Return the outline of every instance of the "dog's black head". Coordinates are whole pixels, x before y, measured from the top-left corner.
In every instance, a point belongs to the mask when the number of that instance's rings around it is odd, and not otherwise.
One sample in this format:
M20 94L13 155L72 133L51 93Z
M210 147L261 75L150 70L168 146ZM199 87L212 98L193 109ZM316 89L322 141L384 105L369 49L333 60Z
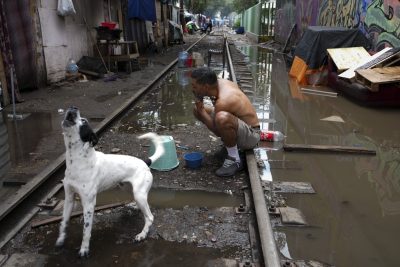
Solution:
M68 133L70 137L73 133L79 135L80 139L84 143L88 142L93 148L98 142L98 138L89 124L87 119L80 117L80 113L77 107L72 106L68 109L62 122L62 126L64 133Z

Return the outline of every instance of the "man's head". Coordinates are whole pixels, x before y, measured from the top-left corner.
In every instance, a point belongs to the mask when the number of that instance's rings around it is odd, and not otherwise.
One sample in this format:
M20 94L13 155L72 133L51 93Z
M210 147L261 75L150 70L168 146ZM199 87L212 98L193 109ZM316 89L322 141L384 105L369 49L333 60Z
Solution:
M214 71L210 68L206 67L202 67L196 69L191 72L191 78L195 80L196 80L197 84L202 85L207 84L212 85L216 83L217 81L217 76Z
M207 67L201 67L203 68L198 68L194 70L191 72L192 84L192 90L196 98L201 101L202 100L204 96L210 96L210 89L214 87L217 83L217 76L213 70Z

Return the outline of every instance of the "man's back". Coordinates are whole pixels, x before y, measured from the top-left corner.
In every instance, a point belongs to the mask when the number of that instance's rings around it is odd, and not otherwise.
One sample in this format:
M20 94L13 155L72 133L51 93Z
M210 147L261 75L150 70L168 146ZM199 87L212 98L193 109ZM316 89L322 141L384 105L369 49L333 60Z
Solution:
M215 112L222 111L226 111L234 115L246 123L251 126L255 126L259 124L258 118L255 110L253 106L248 98L236 84L228 80L220 79L218 81L218 98L215 104Z

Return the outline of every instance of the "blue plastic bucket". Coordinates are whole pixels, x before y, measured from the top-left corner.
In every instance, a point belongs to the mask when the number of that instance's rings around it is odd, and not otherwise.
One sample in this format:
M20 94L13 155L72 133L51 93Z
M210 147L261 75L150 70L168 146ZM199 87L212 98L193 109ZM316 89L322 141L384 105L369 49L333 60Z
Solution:
M184 157L186 164L187 167L193 169L197 169L201 167L203 156L201 153L197 152L192 152L184 154Z
M150 168L155 170L162 171L167 171L171 170L175 168L179 165L179 162L177 157L176 148L174 140L172 136L161 136L163 145L164 146L165 152L163 156L162 156L157 160L153 162L150 166ZM153 144L150 145L149 153L150 155L154 154L155 149Z

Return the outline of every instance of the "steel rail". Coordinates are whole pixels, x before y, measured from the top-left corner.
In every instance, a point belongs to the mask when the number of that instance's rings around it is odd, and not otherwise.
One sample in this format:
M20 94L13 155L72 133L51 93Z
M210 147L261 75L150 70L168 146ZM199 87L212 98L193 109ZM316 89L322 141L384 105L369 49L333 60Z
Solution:
M0 221L15 208L26 198L31 194L42 184L58 170L65 165L65 153L64 153L54 160L54 161L38 174L34 176L31 180L24 185L14 194L4 202L0 204ZM153 86L157 82L177 63L178 59L178 58L171 62L168 66L151 80L149 84L141 88L133 95L128 99L117 109L99 123L93 130L98 134L104 131L116 118L133 104L136 100ZM191 49L207 35L204 34L201 38L187 48L186 51L189 51Z
M274 235L272 228L270 219L265 198L261 183L259 174L257 164L253 150L246 152L246 158L254 205L262 250L265 266L270 267L281 267L280 261L279 252L276 245ZM226 42L228 65L230 72L230 77L233 82L237 83L237 81L228 44L228 42Z

